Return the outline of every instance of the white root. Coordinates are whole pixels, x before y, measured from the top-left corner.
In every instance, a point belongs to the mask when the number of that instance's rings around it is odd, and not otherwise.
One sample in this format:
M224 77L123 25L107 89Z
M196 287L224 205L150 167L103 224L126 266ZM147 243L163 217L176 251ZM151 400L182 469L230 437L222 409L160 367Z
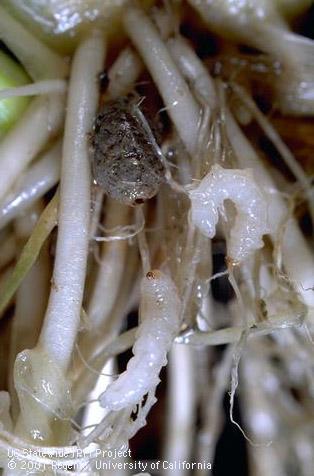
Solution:
M20 214L27 208L31 206L37 199L41 197L53 187L57 184L60 175L61 143L58 142L50 149L37 161L29 167L15 189L13 193L8 196L6 200L0 208L0 228L3 227Z
M74 56L69 87L68 107L63 146L63 157L61 173L61 180L59 222L56 256L53 277L54 286L52 286L48 307L41 334L40 343L52 357L64 370L68 367L79 325L85 278L88 250L90 218L90 164L88 154L88 133L92 128L98 101L98 84L97 77L103 67L105 48L103 36L99 31L92 31L88 37L80 44Z
M153 6L150 11L150 16L157 28L160 34L162 39L165 41L173 34L177 33L179 28L178 19L172 7L169 3L165 2L164 7Z
M21 173L40 151L44 146L48 140L58 133L63 123L64 103L64 97L60 95L54 95L48 96L44 95L34 99L15 127L8 132L0 145L1 174L0 177L0 201L10 190L10 189Z
M99 230L106 234L106 236L98 236L96 235L91 238L97 242L105 242L124 241L129 240L140 234L143 230L145 225L145 218L143 214L136 220L136 223L129 225L121 226L121 225L111 228L106 228L101 225L98 225Z
M254 442L248 437L246 433L237 421L234 420L233 414L235 394L239 384L239 377L238 373L240 360L247 340L248 332L244 331L240 339L236 345L234 350L233 357L233 362L231 370L231 388L229 393L230 397L229 417L231 422L238 428L245 438L252 446L257 447L261 445ZM267 445L271 443L270 441Z
M67 82L63 80L59 79L49 80L39 81L35 83L28 84L24 86L14 87L0 90L0 99L11 98L11 97L30 96L49 94L58 93L62 94L66 92L67 88Z
M136 341L133 348L134 355L127 365L127 370L119 376L118 380L112 383L100 397L100 402L102 406L115 411L141 403L143 396L159 384L159 374L161 369L167 362L166 356L171 347L172 342L179 330L180 302L175 285L170 278L159 270L150 271L143 279L141 287L141 300L140 309L141 323L138 329Z
M233 358L234 346L229 346L226 350L220 362L215 365L213 372L213 378L209 381L205 383L205 387L202 393L202 399L201 404L203 408L204 416L204 422L199 432L197 442L197 453L199 461L206 460L211 462L214 458L215 450L220 433L222 429L223 418L222 415L223 410L221 404L228 385ZM195 476L205 476L208 474L204 469L197 472Z
M200 111L186 83L179 72L157 30L153 24L143 11L135 7L131 7L126 10L124 17L124 23L126 30L142 57L158 88L170 116L187 150L191 153L195 151L198 135L198 127L200 116Z
M206 236L213 238L216 232L216 227L219 216L219 211L223 211L224 200L231 200L235 205L237 212L234 225L230 231L230 236L228 242L228 255L234 262L241 262L254 251L263 247L263 235L269 232L267 208L267 204L262 192L257 185L250 170L225 169L216 164L212 168L210 172L203 178L197 187L189 192L191 203L191 222Z
M123 96L129 93L143 70L143 64L137 53L129 47L126 47L120 54L108 72L109 83L107 91L110 98L113 99Z
M181 37L176 37L168 40L167 45L173 58L184 76L196 91L201 101L205 103L213 109L216 105L216 92L214 83L202 61L197 56L195 52L185 39Z
M312 116L314 111L314 83L313 79L314 49L314 41L291 32L287 32L275 31L273 35L273 41L277 46L278 51L277 56L279 60L282 58L284 69L283 73L276 85L276 89L278 106L283 114L298 115L307 115Z
M102 262L98 270L98 274L92 294L88 305L87 312L93 328L93 333L98 333L101 329L103 330L112 311L115 302L118 297L125 266L126 257L128 246L127 240L120 240L108 243L105 243L102 247L101 258ZM119 225L122 227L126 225L130 217L130 208L115 201L108 199L105 206L106 218L105 225L109 228L115 227Z
M269 44L265 44L265 31L267 24L277 28L288 29L285 23L276 9L274 0L244 0L240 1L224 0L206 0L202 1L196 0L187 0L200 14L206 23L217 33L222 36L239 40L252 45L263 50L263 48L272 49L276 47L270 41Z
M68 67L63 58L53 51L43 43L17 21L0 5L0 37L20 61L30 75L35 80L63 77L67 74Z
M192 450L194 442L194 427L196 419L197 401L197 394L195 373L196 369L195 349L190 346L173 345L169 355L167 370L167 407L166 432L164 444L163 459L170 462L189 460L192 455ZM163 472L164 476L171 476L173 473L173 468L168 468ZM185 474L184 469L181 473L178 469L175 473L178 476Z

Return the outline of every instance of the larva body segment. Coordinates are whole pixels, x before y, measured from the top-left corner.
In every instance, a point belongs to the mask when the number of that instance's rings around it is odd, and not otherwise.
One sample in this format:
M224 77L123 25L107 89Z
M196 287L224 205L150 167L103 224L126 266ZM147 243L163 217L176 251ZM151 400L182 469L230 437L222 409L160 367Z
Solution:
M96 119L94 128L93 147L93 167L94 178L98 185L102 187L105 193L112 198L124 203L131 205L142 202L156 195L164 176L163 166L152 143L148 134L135 111L137 106L127 97L121 97L105 104Z
M228 243L228 257L235 262L240 262L254 251L264 246L262 237L269 232L267 208L267 202L262 192L254 180L252 172L248 169L244 170L234 169L225 169L216 164L212 168L210 172L205 176L194 190L190 191L191 209L191 220L194 225L199 228L202 233L210 238L214 237L219 216L219 213L223 208L224 201L228 199L232 201L236 208L236 215L234 224L230 232L230 237Z
M157 270L149 272L143 279L141 286L141 301L140 308L141 322L138 329L136 341L133 347L133 356L128 363L126 371L122 373L116 381L109 385L105 392L100 397L100 406L116 411L140 403L147 392L156 387L159 382L159 374L161 369L167 362L167 354L171 347L172 341L179 331L179 319L181 306L176 287L170 277Z

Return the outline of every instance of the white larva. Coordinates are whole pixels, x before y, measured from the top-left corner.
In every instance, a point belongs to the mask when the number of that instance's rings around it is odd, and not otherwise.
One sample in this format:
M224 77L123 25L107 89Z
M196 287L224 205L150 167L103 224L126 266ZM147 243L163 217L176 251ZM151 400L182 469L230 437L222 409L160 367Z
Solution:
M224 201L228 199L232 201L236 208L236 215L234 224L230 232L230 236L227 245L228 257L234 262L241 262L254 251L263 247L263 242L262 237L269 232L267 213L267 202L262 192L255 181L251 170L247 169L243 170L237 169L225 169L216 164L212 168L210 172L202 179L198 186L189 192L191 203L191 221L204 235L213 238L215 234L219 211L223 211L223 207Z
M167 354L174 338L179 333L179 321L181 304L176 287L170 277L158 270L148 272L142 281L140 312L141 322L138 329L135 343L133 347L133 356L128 363L126 371L121 374L118 379L109 385L106 390L100 397L100 405L110 410L117 411L132 406L141 402L145 394L158 385L160 369L167 363Z

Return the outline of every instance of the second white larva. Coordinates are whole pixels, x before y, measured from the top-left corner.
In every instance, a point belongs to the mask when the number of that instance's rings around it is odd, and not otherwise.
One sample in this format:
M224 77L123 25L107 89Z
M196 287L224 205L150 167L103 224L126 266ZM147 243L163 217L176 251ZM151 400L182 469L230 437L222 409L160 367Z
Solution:
M158 270L147 272L141 283L141 295L140 314L141 320L133 349L133 356L128 363L126 371L121 374L118 379L109 385L106 390L100 397L100 406L116 411L141 403L144 396L158 385L161 368L167 363L167 354L171 347L173 339L179 333L179 328L181 304L176 287L170 277Z
M230 235L227 245L228 257L234 262L241 262L255 250L263 247L263 242L262 237L269 232L267 210L267 202L263 193L255 182L252 172L248 169L243 170L237 169L225 169L216 164L212 168L210 172L202 179L198 186L189 192L191 203L191 222L206 236L210 238L214 238L219 213L223 208L224 201L228 199L232 201L236 208L236 216L234 224L230 231Z

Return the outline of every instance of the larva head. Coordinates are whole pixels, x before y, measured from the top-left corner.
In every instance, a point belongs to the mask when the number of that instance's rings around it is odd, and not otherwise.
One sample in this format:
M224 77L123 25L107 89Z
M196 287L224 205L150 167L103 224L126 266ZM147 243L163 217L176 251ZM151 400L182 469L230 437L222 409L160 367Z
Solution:
M149 280L155 280L160 278L161 276L161 272L158 270L152 270L150 271L146 274L146 278Z

